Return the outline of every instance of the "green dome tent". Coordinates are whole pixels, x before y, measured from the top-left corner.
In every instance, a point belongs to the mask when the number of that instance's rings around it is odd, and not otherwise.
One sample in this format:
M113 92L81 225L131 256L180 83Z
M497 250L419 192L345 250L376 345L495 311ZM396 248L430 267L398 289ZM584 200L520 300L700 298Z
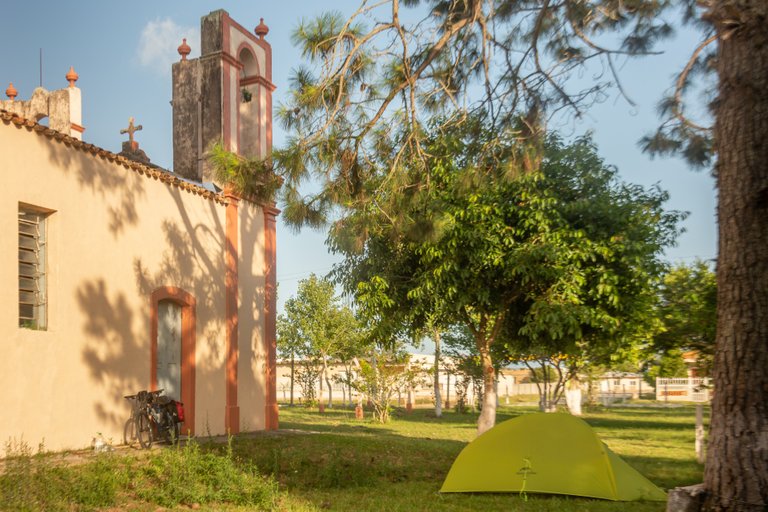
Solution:
M523 415L499 424L479 437L463 449L453 464L441 488L441 492L522 492L570 495L621 501L647 500L652 501L666 501L665 493L612 452L596 435L586 422L569 414L557 413L536 413Z

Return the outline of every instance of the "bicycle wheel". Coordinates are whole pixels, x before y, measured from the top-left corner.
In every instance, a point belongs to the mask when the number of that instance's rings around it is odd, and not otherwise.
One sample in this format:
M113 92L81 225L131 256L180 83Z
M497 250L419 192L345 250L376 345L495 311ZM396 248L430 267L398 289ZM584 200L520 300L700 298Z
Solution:
M180 427L180 423L176 423L176 419L174 416L173 421L173 428L172 426L174 443L178 443L179 441L181 429Z
M165 441L171 444L177 441L178 437L175 427L177 425L173 416L168 410L164 410L162 415L163 421L163 434Z
M124 434L123 441L125 445L129 447L133 447L136 443L138 441L136 423L135 419L132 417L126 421L124 428Z
M139 443L143 449L148 449L151 445L153 440L152 423L146 413L141 413L138 418L138 422L137 435Z

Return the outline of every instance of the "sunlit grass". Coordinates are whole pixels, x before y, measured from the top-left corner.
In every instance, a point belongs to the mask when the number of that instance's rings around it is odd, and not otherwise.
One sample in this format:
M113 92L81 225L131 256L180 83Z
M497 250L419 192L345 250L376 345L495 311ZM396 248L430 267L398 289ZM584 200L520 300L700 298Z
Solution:
M159 505L172 510L188 510L193 504L203 510L239 511L272 509L298 512L331 510L346 511L601 511L632 512L665 510L665 503L625 503L564 497L528 495L527 500L516 494L439 494L440 487L458 453L475 437L476 414L459 414L448 410L438 419L431 409L419 408L408 414L398 408L389 424L354 419L354 412L340 407L326 410L325 414L299 407L283 407L280 411L280 431L248 433L231 438L229 443L201 438L189 447L167 447L146 452L131 450L84 458L74 464L63 464L53 455L32 455L30 451L16 450L15 457L4 462L5 472L0 475L0 510L118 510L155 511ZM657 485L666 489L702 481L702 467L694 460L694 407L673 408L655 407L590 408L583 417L609 447ZM501 407L498 422L536 410L531 407Z
M464 446L474 438L476 415L447 412L438 420L431 409L416 409L409 416L399 409L390 423L382 425L367 420L356 421L352 410L328 409L322 415L313 409L281 408L280 428L285 432L274 435L238 439L234 446L235 452L241 457L252 461L264 472L275 476L285 497L299 504L297 510L390 510L479 510L572 511L581 510L648 511L665 510L662 503L620 503L576 498L529 496L527 501L515 494L440 495L438 491L453 461ZM656 484L665 489L701 481L702 468L694 458L694 408L679 408L597 408L586 413L583 418L594 427L598 435L609 447ZM536 410L530 407L510 407L499 410L498 422Z

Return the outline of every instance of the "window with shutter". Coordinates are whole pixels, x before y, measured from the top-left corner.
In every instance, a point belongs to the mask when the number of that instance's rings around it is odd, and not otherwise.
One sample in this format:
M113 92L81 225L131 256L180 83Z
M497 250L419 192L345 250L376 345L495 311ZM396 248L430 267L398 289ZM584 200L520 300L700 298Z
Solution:
M20 204L18 212L18 242L19 298L19 327L42 330L47 329L47 269L46 262L47 218L50 212Z

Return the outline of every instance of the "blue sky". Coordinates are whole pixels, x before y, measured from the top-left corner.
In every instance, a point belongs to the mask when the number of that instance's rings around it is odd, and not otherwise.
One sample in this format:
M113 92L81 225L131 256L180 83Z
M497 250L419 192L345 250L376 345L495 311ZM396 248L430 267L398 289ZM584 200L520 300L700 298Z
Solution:
M291 45L290 34L302 18L310 18L329 8L349 14L359 3L355 1L288 0L280 3L188 0L113 2L84 0L77 2L13 2L3 6L0 36L0 92L12 81L19 92L18 99L28 99L39 82L39 52L43 52L43 86L50 90L66 87L65 75L72 65L80 76L78 83L83 95L84 140L118 153L129 116L144 128L136 137L155 165L172 168L170 63L178 59L176 48L185 36L192 47L192 57L199 55L199 17L222 7L241 25L253 29L262 17L270 29L267 39L273 47L273 81L277 86L273 102L276 107L287 93L289 72L301 63L300 53ZM639 151L637 141L658 125L654 106L673 83L675 72L681 69L696 42L696 35L685 31L661 47L665 54L627 62L622 67L623 86L638 106L632 107L615 94L592 109L583 121L568 120L553 126L569 138L591 130L604 160L618 168L623 180L648 186L657 183L672 195L667 208L691 212L677 246L666 251L669 261L690 262L697 258L712 259L716 256L715 182L706 171L692 172L680 159L651 159ZM336 258L324 249L325 233L305 230L295 235L278 223L278 262L279 306L294 293L299 280L313 272L319 275L329 271ZM274 124L274 142L277 147L285 138L281 126ZM590 81L588 72L579 79Z

